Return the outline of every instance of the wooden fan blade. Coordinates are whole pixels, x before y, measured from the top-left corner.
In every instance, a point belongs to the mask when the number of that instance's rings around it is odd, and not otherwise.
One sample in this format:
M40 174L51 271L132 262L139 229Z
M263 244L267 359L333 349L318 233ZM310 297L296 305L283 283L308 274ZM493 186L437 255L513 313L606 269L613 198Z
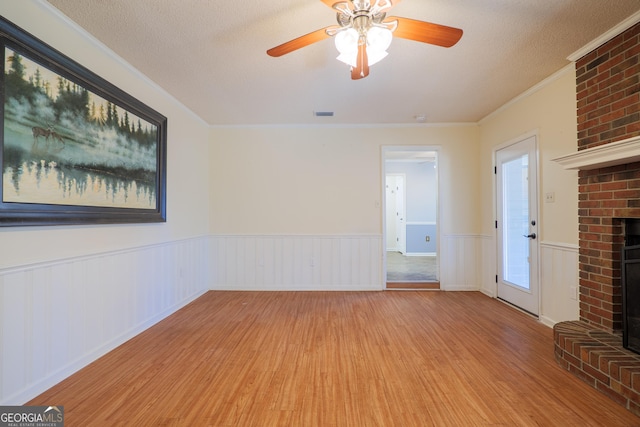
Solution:
M321 0L324 4L331 8L333 7L333 4L338 3L345 0Z
M366 49L366 40L363 42L359 42L358 47L358 53L356 63L356 67L352 68L351 72L351 76L353 80L361 79L369 75L368 55Z
M383 7L381 10L386 12L387 11L398 4L402 0L385 0L385 2L391 4L387 7ZM382 3L382 0L380 0L380 3Z
M386 22L397 21L398 25L396 29L392 34L396 37L446 47L450 47L456 44L462 36L463 32L461 29L446 26L407 18L397 17L389 17L383 21Z
M326 30L334 26L330 26L315 31L292 40L275 47L267 50L267 54L273 57L279 57L309 45L331 37L327 34Z

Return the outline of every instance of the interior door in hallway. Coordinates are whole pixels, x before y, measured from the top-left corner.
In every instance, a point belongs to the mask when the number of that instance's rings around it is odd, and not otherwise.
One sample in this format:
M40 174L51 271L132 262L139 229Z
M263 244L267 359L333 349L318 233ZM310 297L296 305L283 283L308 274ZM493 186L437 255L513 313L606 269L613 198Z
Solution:
M405 254L406 250L406 228L405 211L406 207L405 190L405 175L401 174L386 174L386 183L387 237L387 250L396 251Z
M536 137L532 136L496 151L497 239L498 279L497 294L499 298L525 310L531 314L538 315L539 309L537 214L538 210L537 171L537 150Z

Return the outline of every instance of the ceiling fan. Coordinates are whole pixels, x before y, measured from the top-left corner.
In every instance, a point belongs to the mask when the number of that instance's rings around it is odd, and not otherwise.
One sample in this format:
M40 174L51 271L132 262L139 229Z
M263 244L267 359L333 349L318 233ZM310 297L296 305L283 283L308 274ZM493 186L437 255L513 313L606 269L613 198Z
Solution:
M369 67L385 57L393 36L406 39L446 47L451 47L459 41L463 33L461 29L446 26L407 18L386 16L386 12L402 0L349 0L345 1L327 0L320 0L325 4L337 11L337 20L339 25L333 25L320 29L277 46L268 50L267 54L273 57L278 57L330 37L335 37L336 46L340 54L337 59L351 66L351 76L354 80L363 78L369 75Z

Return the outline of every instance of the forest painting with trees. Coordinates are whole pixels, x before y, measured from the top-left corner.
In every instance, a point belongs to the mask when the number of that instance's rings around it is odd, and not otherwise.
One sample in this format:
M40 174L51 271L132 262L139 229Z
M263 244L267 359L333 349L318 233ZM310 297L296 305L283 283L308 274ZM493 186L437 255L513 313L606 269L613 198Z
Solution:
M157 194L158 127L35 62L15 51L5 47L4 104L4 129L2 149L2 202L147 209L155 209Z

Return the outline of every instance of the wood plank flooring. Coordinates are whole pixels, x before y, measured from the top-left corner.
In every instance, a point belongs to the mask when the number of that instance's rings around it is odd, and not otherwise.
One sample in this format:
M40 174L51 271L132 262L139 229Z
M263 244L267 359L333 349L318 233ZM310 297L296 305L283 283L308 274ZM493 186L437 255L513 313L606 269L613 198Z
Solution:
M640 419L559 367L554 360L552 330L528 316L479 293L400 291L368 292L224 292L212 291L29 402L33 405L64 405L67 426L446 426L640 426Z

